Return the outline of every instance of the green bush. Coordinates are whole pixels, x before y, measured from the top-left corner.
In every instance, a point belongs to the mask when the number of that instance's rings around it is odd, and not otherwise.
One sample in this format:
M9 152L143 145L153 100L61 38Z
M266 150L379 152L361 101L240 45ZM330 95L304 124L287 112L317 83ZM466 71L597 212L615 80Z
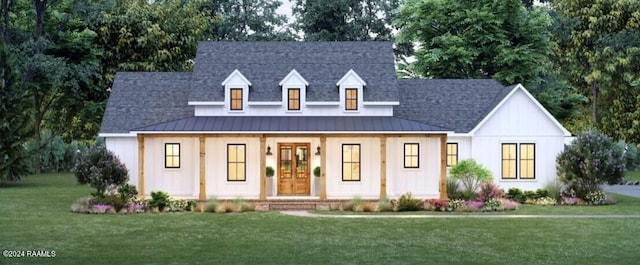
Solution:
M217 199L213 198L208 200L207 200L204 211L205 210L207 212L212 212L212 213L216 212L216 210L219 204L219 202Z
M423 201L419 199L413 198L411 193L404 193L398 200L398 211L417 211L423 209L424 205Z
M356 196L344 204L343 209L343 210L348 211L356 211L357 209L362 207L363 201L360 196Z
M318 166L314 168L313 171L313 175L316 177L320 177L321 175L321 168Z
M377 210L382 212L385 211L392 211L393 209L393 208L389 199L385 197L379 200Z
M115 211L119 212L125 207L126 203L121 196L114 194L107 194L109 195L105 195L102 197L98 197L94 200L96 200L96 204L101 204L108 205L112 206Z
M78 183L83 184L87 184L96 189L95 196L100 197L104 196L107 190L125 184L129 179L128 170L120 160L110 151L103 145L96 145L91 147L85 152L77 156L75 166L72 170L77 179Z
M460 188L459 184L457 180L452 178L447 178L446 183L447 187L446 185L447 197L450 199L463 199L464 196Z
M485 181L493 179L491 172L483 166L479 164L473 159L467 159L461 161L450 169L450 174L451 178L455 179L460 181L462 185L462 192L464 199L469 200L475 199L476 193L481 183Z
M170 197L168 193L163 191L152 191L151 194L151 199L148 203L149 208L150 207L157 207L159 211L163 211L165 207L169 206Z
M273 167L269 166L267 166L265 170L266 177L269 178L273 177L275 173L275 171Z
M593 131L589 131L580 135L556 157L558 173L562 182L575 191L577 196L584 199L588 192L600 191L600 185L604 183L614 184L620 182L626 170L626 162L624 158L623 150L619 145L615 144L611 138L603 134Z
M133 201L133 200L138 194L138 192L135 186L128 184L124 184L119 187L118 187L117 191L120 196L125 203L129 203Z
M518 188L510 188L505 196L506 200L507 199L521 203L525 202L526 200L525 196L522 190Z

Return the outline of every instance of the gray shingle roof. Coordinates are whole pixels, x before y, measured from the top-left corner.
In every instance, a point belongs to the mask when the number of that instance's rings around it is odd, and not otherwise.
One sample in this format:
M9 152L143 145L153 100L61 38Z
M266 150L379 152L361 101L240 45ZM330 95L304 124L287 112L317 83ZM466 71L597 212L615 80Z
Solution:
M253 116L210 116L206 117L202 116L198 116L161 123L136 129L135 131L141 131L204 132L417 132L443 132L447 130L439 127L413 121L392 117L347 117L333 116L325 117L315 116L311 117L307 116L298 116L294 117L280 116L271 117Z
M306 101L339 101L339 93L335 83L352 68L367 84L364 91L364 101L398 101L398 97L393 52L391 42L199 42L189 101L224 101L224 91L221 82L237 68L251 83L249 101L281 101L281 89L278 84L292 69L296 69L309 83L306 93Z
M194 108L187 105L188 90L191 77L191 73L164 72L118 72L115 77L111 92L100 129L100 133L128 133L133 129L149 125L192 116L194 115Z
M400 99L400 105L394 108L394 115L398 117L408 119L451 129L458 133L466 133L470 131L492 110L504 99L515 86L506 87L491 79L398 79Z

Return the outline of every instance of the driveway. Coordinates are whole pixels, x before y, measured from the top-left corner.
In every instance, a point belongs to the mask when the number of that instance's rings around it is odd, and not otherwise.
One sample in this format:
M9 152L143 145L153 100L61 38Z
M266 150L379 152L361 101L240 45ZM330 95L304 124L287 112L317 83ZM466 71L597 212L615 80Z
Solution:
M604 191L607 192L615 193L634 197L640 198L640 185L604 185L603 188Z

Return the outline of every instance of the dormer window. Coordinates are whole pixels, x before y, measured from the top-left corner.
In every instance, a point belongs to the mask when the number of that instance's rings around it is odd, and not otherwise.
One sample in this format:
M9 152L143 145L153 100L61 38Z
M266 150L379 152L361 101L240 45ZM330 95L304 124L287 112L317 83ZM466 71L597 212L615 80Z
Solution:
M286 102L286 111L289 112L300 113L304 107L306 94L306 88L310 84L293 68L282 80L279 84L282 89L282 102Z
M363 100L363 89L366 83L355 71L351 69L338 81L336 85L338 86L340 93L340 102L341 108L345 113L352 112L357 112L361 109Z
M290 111L300 110L300 89L298 88L289 88L288 91L288 102L287 106Z
M251 84L247 78L236 68L222 83L225 90L225 104L227 109L230 113L235 112L242 112L246 109L247 101L249 93L249 88Z
M243 109L243 89L241 88L231 88L230 91L230 110L235 111L242 111Z
M345 91L345 110L350 111L357 111L358 109L358 89L356 88L346 88Z

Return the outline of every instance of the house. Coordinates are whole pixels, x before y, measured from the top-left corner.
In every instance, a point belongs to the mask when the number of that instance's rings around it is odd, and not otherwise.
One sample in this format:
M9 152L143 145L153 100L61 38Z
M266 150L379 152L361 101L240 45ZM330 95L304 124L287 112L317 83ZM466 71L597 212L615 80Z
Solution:
M107 148L119 156L129 170L132 184L136 185L140 193L147 195L156 190L166 191L173 196L206 199L212 197L221 198L270 199L291 198L334 199L396 197L408 192L419 198L445 198L447 167L461 159L472 157L489 167L502 184L528 189L541 187L555 175L555 156L562 148L567 131L520 85L505 87L492 80L400 80L396 78L391 42L200 42L193 72L179 73L120 72L116 74L99 135L105 138ZM275 177L266 178L266 166L275 168ZM315 167L322 169L319 178L312 175Z

